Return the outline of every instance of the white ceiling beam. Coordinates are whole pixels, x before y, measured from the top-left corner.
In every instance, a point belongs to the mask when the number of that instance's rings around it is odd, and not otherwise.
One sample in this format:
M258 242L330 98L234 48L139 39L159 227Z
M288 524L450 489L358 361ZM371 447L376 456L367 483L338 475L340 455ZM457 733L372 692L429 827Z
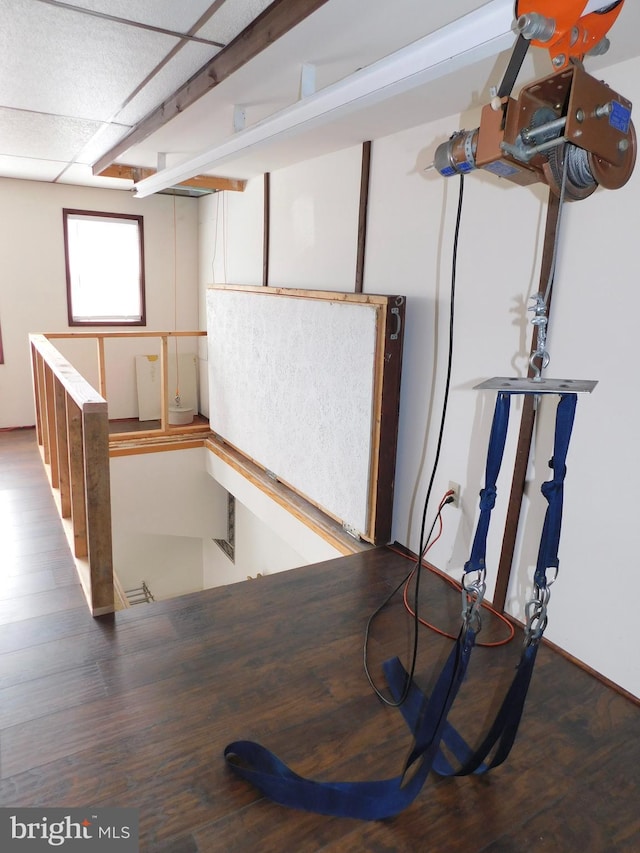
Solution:
M238 133L231 138L174 167L168 168L134 185L135 196L145 197L189 178L195 174L202 173L278 139L287 138L330 122L338 118L439 79L460 69L502 52L513 45L516 36L512 32L514 0L492 0L487 4L398 51L307 97Z
M93 173L98 174L128 150L141 142L181 113L245 64L288 32L307 17L323 6L329 0L273 0L265 10L176 91L140 122L122 139L93 164ZM216 9L226 0L218 0L210 7Z

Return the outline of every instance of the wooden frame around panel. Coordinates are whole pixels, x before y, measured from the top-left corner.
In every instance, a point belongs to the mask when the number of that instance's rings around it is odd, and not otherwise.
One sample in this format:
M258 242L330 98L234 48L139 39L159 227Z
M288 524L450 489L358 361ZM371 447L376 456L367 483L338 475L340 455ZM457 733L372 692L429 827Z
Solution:
M291 298L312 299L373 305L377 310L376 328L372 424L367 531L359 531L363 539L374 544L386 544L391 538L398 425L405 308L405 297L360 293L311 290L307 289L244 285L212 285L209 290L238 291L264 296L283 296ZM314 502L312 496L304 495L305 499L335 521L343 523L324 507ZM254 459L232 444L228 444L254 464L264 469L259 460ZM285 481L279 480L294 493L299 494L295 486Z

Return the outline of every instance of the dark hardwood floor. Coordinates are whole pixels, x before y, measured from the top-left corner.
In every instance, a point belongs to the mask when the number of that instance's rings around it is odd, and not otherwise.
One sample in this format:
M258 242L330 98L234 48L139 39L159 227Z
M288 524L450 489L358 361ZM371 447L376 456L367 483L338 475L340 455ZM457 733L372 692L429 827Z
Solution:
M227 769L221 753L228 741L252 738L271 748L300 773L323 779L371 779L397 775L410 741L399 711L383 707L373 696L362 671L362 639L366 618L408 569L405 559L385 549L128 610L95 620L88 614L31 431L0 432L0 806L126 806L139 808L142 851L294 851L458 851L496 853L511 851L640 851L640 708L546 647L541 649L519 738L507 764L483 778L430 779L413 806L393 820L369 823L286 810L268 801ZM477 649L455 718L471 737L478 737L501 688L509 680L519 653L519 637L507 646ZM406 658L410 626L400 603L395 603L374 624L370 645L371 667L378 677L382 661L396 653ZM438 578L425 575L425 606L432 621L455 631L460 596ZM450 641L425 631L421 640L420 679L428 688L430 670L447 652ZM505 629L489 616L480 639L497 639Z

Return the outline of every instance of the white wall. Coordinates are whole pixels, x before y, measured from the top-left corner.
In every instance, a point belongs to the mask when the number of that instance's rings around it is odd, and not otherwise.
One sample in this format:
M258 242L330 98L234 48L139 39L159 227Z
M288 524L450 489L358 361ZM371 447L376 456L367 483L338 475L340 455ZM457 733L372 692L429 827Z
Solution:
M114 561L118 577L125 591L139 589L145 581L156 601L203 590L203 540L197 538L155 534L141 534L131 530L119 532L114 538Z
M243 581L305 565L309 562L286 541L237 499L235 505L235 552L233 562L226 554L212 539L203 541L204 555L204 584L205 588Z
M632 391L637 384L634 352L635 296L638 262L636 227L640 177L637 171L627 186L615 192L599 190L594 197L565 208L550 340L552 360L548 375L601 380L592 397L579 400L574 442L569 453L560 577L553 589L548 638L636 695L640 695L640 666L629 652L634 634L634 555L638 552L640 529L635 519L640 462L635 436L639 405ZM477 126L479 115L456 116L373 142L364 291L407 295L407 307L393 537L417 551L422 504L435 452L444 381L452 239L459 184L424 171L438 142L458 128ZM483 474L494 395L470 390L477 381L491 376L525 374L530 335L528 297L538 289L540 255L546 212L546 187L520 188L478 173L467 177L459 251L454 360L447 427L429 517L450 480L462 484L462 508L447 510L444 535L429 555L434 563L458 576L468 555ZM271 174L272 284L353 290L360 148L355 148ZM223 210L210 199L200 201L200 251L219 270L221 212L226 216L226 279L237 270L242 284L262 282L262 180L255 180ZM540 479L546 478L551 435L550 406L546 402L538 424L528 492L533 504L524 516L507 608L521 617L523 595L533 572L543 508L537 492ZM489 546L489 597L492 593L500 550L517 426L515 422L510 433ZM602 73L605 80L637 103L640 98L640 61L635 60ZM200 276L201 301L209 282L208 267ZM300 210L307 224L297 232L293 224ZM307 257L299 250L302 236L311 248ZM516 420L521 404L514 400Z
M203 447L167 452L129 454L112 458L110 463L114 566L124 589L138 588L145 580L157 600L284 570L338 556L338 552L220 459ZM213 541L227 537L227 488L239 497L236 502L236 550L234 564Z
M205 472L205 459L208 454L204 448L120 456L110 459L114 568L125 589L139 587L144 579L156 598L170 597L203 588L203 541L213 538L225 538L227 529L226 492Z
M310 163L303 163L271 175L270 250L269 284L273 286L295 287L303 283L304 287L322 290L353 290L355 274L361 159L359 149L353 148L315 159Z
M240 505L240 526L236 532L236 545L240 550L236 564L239 575L238 579L260 572L264 574L339 557L343 554L327 542L293 514L271 498L247 478L213 452L207 451L205 461L206 470L213 479L236 498L236 506ZM263 556L259 555L261 544L267 546L269 539L273 552L266 550ZM213 570L222 571L222 564L217 560ZM246 565L240 558L247 559Z
M68 332L62 213L64 207L144 215L147 330L198 329L198 300L197 295L198 253L197 202L193 199L158 196L142 200L133 198L129 192L95 189L0 178L0 218L2 222L0 237L0 315L6 364L0 366L0 427L32 425L35 421L32 396L28 336L30 332ZM148 353L150 344L142 342L132 344L107 342L107 393L112 417L136 416L134 353ZM91 381L97 381L96 345L82 342L58 346ZM190 350L195 352L196 344L191 341ZM174 289L174 268L178 298ZM174 203L176 225L174 238Z

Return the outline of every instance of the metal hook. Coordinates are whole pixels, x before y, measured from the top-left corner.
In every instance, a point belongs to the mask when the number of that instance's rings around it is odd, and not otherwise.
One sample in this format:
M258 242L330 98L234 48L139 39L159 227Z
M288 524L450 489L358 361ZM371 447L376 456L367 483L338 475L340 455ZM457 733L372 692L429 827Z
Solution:
M542 371L548 366L550 359L549 353L545 350L538 350L530 356L529 364L535 375L531 378L535 381L541 381L542 377ZM540 361L540 366L539 368L535 361L539 359Z

